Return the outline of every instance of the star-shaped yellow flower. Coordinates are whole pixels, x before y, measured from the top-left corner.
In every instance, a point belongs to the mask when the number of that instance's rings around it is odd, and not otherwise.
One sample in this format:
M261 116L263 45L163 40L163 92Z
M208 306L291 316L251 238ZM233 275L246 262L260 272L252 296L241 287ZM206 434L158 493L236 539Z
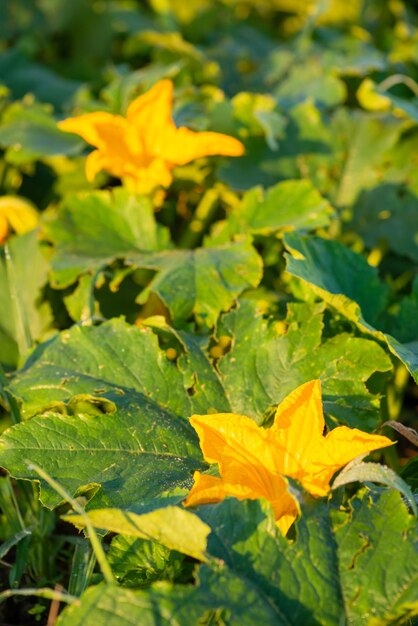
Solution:
M171 80L162 80L152 87L149 91L135 99L129 106L125 117L104 112L94 112L67 119L58 124L60 129L77 134L97 148L88 157L86 163L86 173L88 180L92 180L99 171L104 170L122 179L129 188L139 193L148 193L158 186L168 187L172 181L172 169L177 165L183 165L197 158L213 155L239 156L244 153L243 144L235 138L215 132L194 132L184 127L176 128L171 115L173 103L173 85Z
M308 492L315 496L324 496L330 489L330 481L335 472L360 455L393 443L390 439L343 426L334 429L323 437L325 425L322 408L320 380L315 380L302 385L287 396L277 409L272 427L268 429L258 427L252 419L241 415L229 414L195 415L189 420L199 435L201 449L206 461L218 464L220 478L195 472L194 477L195 482L184 504L188 506L219 502L227 496L234 496L239 499L250 499L265 498L272 503L276 521L284 535L298 515L298 503L288 490L287 476L298 480Z

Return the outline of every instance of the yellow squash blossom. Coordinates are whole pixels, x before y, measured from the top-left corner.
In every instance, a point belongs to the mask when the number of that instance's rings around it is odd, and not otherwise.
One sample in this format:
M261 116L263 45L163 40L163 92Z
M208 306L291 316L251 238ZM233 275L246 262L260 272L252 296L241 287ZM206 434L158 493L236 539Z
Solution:
M135 99L128 107L126 117L105 112L94 112L67 119L59 123L60 129L77 134L96 148L88 157L86 163L86 176L91 182L99 171L104 170L122 179L129 188L139 193L149 193L157 186L168 187L172 181L172 169L177 165L183 165L197 158L213 155L240 156L245 152L242 143L233 137L214 132L195 132L183 127L177 128L171 116L173 103L173 85L171 80L162 80L144 94Z
M39 214L30 202L22 198L11 196L2 196L0 199L0 244L6 241L10 232L13 231L19 234L22 234L35 228L39 221Z
M190 420L198 435L205 460L210 463L218 463L220 478L195 472L193 486L185 502L186 506L219 502L227 496L233 496L239 499L250 499L265 498L272 503L276 522L284 535L298 515L298 503L288 490L286 476L298 480L308 492L315 496L324 496L330 489L330 481L335 472L357 457L376 449L391 445L392 441L384 436L374 435L344 426L338 427L323 436L325 425L322 408L320 380L314 380L302 385L287 396L277 409L272 427L267 429L257 426L253 420L245 416L229 414L194 415Z

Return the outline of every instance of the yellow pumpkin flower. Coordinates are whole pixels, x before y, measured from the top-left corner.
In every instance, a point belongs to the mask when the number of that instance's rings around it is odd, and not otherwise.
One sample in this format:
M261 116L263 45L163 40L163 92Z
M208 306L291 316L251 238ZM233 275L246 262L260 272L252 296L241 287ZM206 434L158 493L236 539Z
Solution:
M298 480L312 496L325 496L330 489L330 481L335 472L360 455L393 444L391 440L383 436L369 434L358 429L341 426L323 435L325 425L322 408L320 380L314 380L300 386L287 396L277 409L272 427L267 429L257 426L253 420L245 416L229 414L193 415L190 420L198 435L205 460L209 463L218 463L220 478L195 472L193 486L185 502L185 506L219 502L227 496L233 496L239 499L250 499L265 498L271 502L278 527L285 535L299 512L297 501L289 491L286 476Z
M0 244L4 243L7 239L11 231L22 234L35 228L39 221L39 215L37 211L30 202L25 199L14 196L2 196L0 199Z
M104 170L122 179L127 187L138 193L148 193L158 186L168 187L172 181L172 169L177 165L183 165L197 158L213 155L239 156L244 153L243 144L235 138L215 132L195 132L183 127L177 128L171 116L173 101L173 85L171 80L161 80L146 93L136 98L128 107L126 117L105 112L94 112L67 119L57 124L61 130L77 134L97 148L86 159L86 176L91 182L99 171Z

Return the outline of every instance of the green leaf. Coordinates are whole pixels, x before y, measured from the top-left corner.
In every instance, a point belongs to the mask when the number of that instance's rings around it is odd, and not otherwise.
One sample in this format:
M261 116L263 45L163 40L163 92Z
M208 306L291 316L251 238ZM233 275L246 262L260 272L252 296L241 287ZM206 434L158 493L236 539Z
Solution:
M39 100L51 103L58 107L71 100L81 86L81 83L63 78L46 66L29 61L20 50L11 48L3 52L0 56L0 74L2 78L2 82L10 88L16 98L22 97L30 93L35 95ZM35 19L34 15L31 19Z
M341 243L316 237L304 238L295 233L290 233L285 236L284 242L291 255L286 255L287 261L287 271L326 292L331 304L337 308L333 301L338 302L338 310L349 315L353 309L353 304L348 301L354 301L359 305L366 320L371 324L375 323L387 304L387 288L379 279L376 268L371 267L363 256L353 252ZM345 295L345 301L340 297Z
M229 214L226 225L230 233L248 232L254 234L269 235L278 231L297 230L309 230L329 225L333 211L327 200L325 200L308 180L290 180L279 183L265 192L261 187L257 187L247 192L244 196L241 204Z
M216 330L217 336L231 336L232 342L230 351L220 358L218 366L226 393L233 412L253 417L258 422L268 407L278 404L297 386L315 378L321 378L325 413L351 426L369 429L375 428L379 415L379 401L369 393L364 384L374 371L386 371L391 368L390 360L375 342L343 333L328 339L322 339L324 304L289 304L287 317L283 325L268 324L260 315L255 304L248 300L241 300L237 308L221 318Z
M83 142L74 135L70 135L59 130L48 108L35 104L25 106L19 103L15 103L8 108L1 121L0 128L0 146L7 149L7 161L18 164L30 162L36 159L57 155L76 155L83 149Z
M51 313L48 304L40 304L42 288L46 285L48 265L40 250L36 230L23 235L12 237L7 244L9 257L6 262L4 247L0 253L0 289L2 296L2 305L0 313L0 361L8 367L16 367L20 358L24 356L32 341L41 340L46 332L51 321ZM23 284L25 289L20 288Z
M30 463L36 463L72 494L88 492L92 495L98 491L94 499L94 506L129 506L142 501L158 498L168 490L189 484L192 471L202 465L197 444L187 425L142 396L132 394L130 403L127 399L118 411L111 415L95 416L79 412L77 416L64 416L51 413L17 425L6 431L0 442L0 462L14 477L29 480L39 480ZM41 502L50 509L59 504L62 499L41 479ZM77 467L77 472L68 470Z
M288 272L310 284L313 290L328 304L359 327L363 331L387 343L390 349L405 365L416 381L418 381L418 340L414 338L403 343L391 335L379 330L379 316L385 307L387 296L387 288L379 279L375 269L368 265L364 257L350 250L341 243L312 237L304 239L294 232L285 236L285 244L290 253L286 255Z
M331 510L331 518L325 501L309 501L302 505L302 516L296 524L296 541L285 540L275 528L267 509L254 502L239 503L232 499L215 506L200 506L201 516L212 528L208 546L209 552L221 560L218 583L213 571L207 589L201 588L202 594L218 595L217 606L228 608L234 617L230 623L256 624L257 610L261 623L294 624L339 624L344 614L347 623L354 626L373 623L369 620L372 615L384 625L417 614L418 567L417 552L417 519L409 515L399 493L389 490L374 493L366 491L352 501L348 511ZM399 543L399 559L392 559ZM203 588L202 574L209 566L202 566L200 577ZM242 588L239 598L232 595Z
M102 191L89 194L85 196L70 196L65 199L57 216L44 224L43 233L45 238L55 245L55 253L51 260L52 268L51 277L53 286L63 288L72 284L82 273L95 271L110 264L116 259L148 251L161 249L168 245L168 232L156 223L152 206L148 198L144 196L135 196L122 188L115 188L112 192Z
M74 603L63 611L57 621L57 626L131 626L136 623L145 626L160 626L164 623L171 626L196 626L198 618L202 615L202 609L194 604L193 590L188 587L174 587L166 583L161 583L154 589L143 591L136 591L113 585L99 585L90 587L81 597L79 601Z
M337 112L334 122L334 132L340 136L338 150L333 156L330 168L335 167L336 160L339 168L338 184L333 201L337 206L349 206L354 202L362 190L371 188L380 183L383 178L382 170L385 166L385 162L390 158L390 151L398 142L402 129L402 122L389 116L372 115L357 111L350 113L342 109Z
M335 557L336 547L325 506L312 507L298 522L296 542L291 542L282 537L274 522L269 505L255 501L247 501L240 503L234 499L229 499L217 505L200 507L199 514L212 528L207 551L221 561L220 566L209 573L206 566L200 569L201 594L210 593L213 601L233 612L234 618L231 623L254 624L258 620L264 624L336 624L343 609L341 591L338 580L338 563Z
M389 490L381 490L376 492L365 492L361 498L356 498L351 502L352 514L341 517L336 513L336 526L335 531L338 544L338 556L341 580L348 623L357 626L376 624L406 624L409 619L418 614L418 558L417 523L413 516L409 515L399 493Z
M199 248L195 250L178 250L151 255L147 258L130 260L139 267L155 270L157 274L138 298L138 302L143 303L148 299L150 292L157 294L166 305L170 312L174 325L195 315L197 323L209 327L213 326L220 312L228 310L240 294L249 287L256 287L261 279L262 269L262 260L248 241L240 241L215 248Z
M129 587L146 587L156 580L174 580L181 572L185 556L177 552L173 551L154 541L141 539L131 536L117 535L112 541L107 555L109 563L115 576L122 585Z
M342 470L333 482L332 487L334 489L353 482L376 482L384 484L392 488L398 490L404 496L415 515L418 515L418 511L413 494L409 487L399 475L388 467L375 463L352 462Z
M25 419L48 409L75 414L77 401L85 401L83 393L102 400L110 399L118 409L133 396L136 403L142 397L186 419L194 412L202 411L204 407L216 406L219 410L229 411L229 406L217 373L211 367L207 356L199 349L197 339L183 333L178 335L182 340L183 352L176 363L169 360L164 349L160 349L157 336L147 327L138 328L127 324L120 320L112 320L98 327L76 326L67 331L63 331L55 340L35 353L25 369L14 378L10 389L22 403L22 415ZM104 414L110 410L103 409Z
M417 197L403 185L385 184L370 190L361 192L353 208L353 220L350 225L364 240L369 248L383 245L394 251L399 255L409 257L413 262L418 262L418 236L416 230L417 213L416 215Z
M13 547L19 543L23 539L24 539L32 534L32 529L27 529L25 528L15 533L0 545L0 559L4 559L4 558L10 550Z
M141 515L125 510L110 508L93 510L88 513L89 519L94 527L117 533L155 541L167 547L202 561L206 561L205 555L208 535L211 528L190 511L174 506L168 506ZM64 520L69 522L80 528L85 527L85 521L81 515L70 514L62 516Z
M286 78L275 88L274 92L280 104L285 107L289 108L293 105L308 98L310 98L323 105L332 106L342 103L346 97L346 88L344 83L336 76L331 73L325 73L323 68L317 60L310 60L302 65L293 64Z

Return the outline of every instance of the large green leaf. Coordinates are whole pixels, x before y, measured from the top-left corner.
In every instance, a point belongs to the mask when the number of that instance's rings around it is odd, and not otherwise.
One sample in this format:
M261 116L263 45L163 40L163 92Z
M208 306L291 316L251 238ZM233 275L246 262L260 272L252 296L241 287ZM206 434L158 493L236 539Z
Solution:
M208 552L220 560L220 565L208 573L206 566L201 569L201 594L210 593L214 602L232 612L233 617L230 623L254 624L258 619L261 623L294 625L306 623L330 625L337 623L343 607L340 585L338 579L338 563L335 557L336 547L326 509L320 506L310 510L298 521L296 542L290 542L281 535L272 517L270 507L255 501L239 503L232 498L218 505L201 507L200 514L212 529L208 545ZM225 598L224 589L231 590Z
M341 243L313 237L304 238L295 233L289 233L285 238L285 243L290 253L287 257L287 271L310 284L315 292L326 302L364 331L387 343L390 349L406 366L414 378L418 382L418 336L409 336L409 328L406 335L398 339L380 329L379 315L384 311L387 295L387 288L379 279L375 269L368 265L364 257L350 250Z
M181 573L185 557L181 553L171 550L153 540L142 539L127 535L118 535L113 538L107 555L112 571L123 586L140 588L149 586L154 580L172 580Z
M192 472L201 462L195 434L186 421L195 409L216 405L220 411L229 407L216 373L208 367L203 370L206 377L200 381L200 371L182 370L168 360L164 350L159 348L157 336L149 329L128 326L121 321L113 321L98 327L76 327L63 333L43 351L38 360L14 379L13 391L23 403L22 413L26 417L42 412L46 414L9 429L1 441L0 464L17 477L36 479L36 474L28 469L26 460L36 463L71 492L88 485L103 487L94 500L98 505L124 506L157 496L169 488L188 483ZM43 482L41 497L50 507L58 502L59 497Z
M17 425L6 431L0 442L0 464L9 470L14 477L37 481L38 477L30 463L38 465L72 494L88 489L95 493L101 487L94 499L95 506L129 506L156 498L175 487L189 484L192 471L201 465L199 449L193 433L187 424L142 395L132 391L119 403L119 407L113 413L93 415L89 414L89 401L85 412L81 407L75 415L61 415L49 412L45 415ZM56 506L62 499L47 483L41 480L41 501L48 507ZM117 390L112 399L119 401ZM119 393L125 394L124 389L119 389Z
M174 587L166 583L160 583L156 588L149 591L140 592L114 585L101 585L89 587L80 600L67 608L59 617L57 621L57 626L131 626L135 625L148 626L196 626L197 621L202 613L201 607L195 604L193 590L189 587Z
M287 317L284 325L269 324L262 318L254 304L248 300L241 300L238 308L223 316L217 328L217 336L230 336L232 343L230 351L221 358L218 366L232 410L236 413L252 416L258 422L267 408L282 401L287 394L299 385L315 378L321 378L325 413L351 426L373 429L378 421L379 411L379 399L370 394L364 384L374 371L385 371L391 368L390 360L375 342L343 333L327 339L322 339L324 305L320 304L289 304Z
M374 371L385 371L391 368L391 361L374 341L353 337L345 333L321 341L324 305L290 304L286 324L287 331L265 321L251 300L241 300L237 308L222 317L217 327L217 336L231 337L230 351L220 357L217 370L211 364L204 344L191 334L174 330L159 318L148 319L147 326L139 330L117 321L109 322L99 327L76 327L63 333L39 355L38 359L15 377L10 390L22 401L22 414L26 418L53 406L77 412L77 399L86 393L101 399L116 388L136 390L183 417L210 411L230 411L249 415L259 422L268 408L278 403L297 386L316 377L322 379L325 412L352 426L374 427L378 416L379 399L369 393L364 383ZM165 349L159 348L157 334L163 346L171 346L177 352L177 361L169 362Z
M159 347L157 336L147 327L138 328L127 324L120 320L113 320L97 327L76 326L67 331L63 331L54 341L35 354L24 370L16 376L10 389L22 403L22 414L24 418L30 417L48 408L74 414L95 402L99 407L102 399L102 412L106 410L106 399L111 393L111 401L118 406L128 400L130 392L141 395L185 419L195 412L202 411L206 407L216 406L220 410L228 410L228 401L223 390L219 377L198 345L197 340L184 333L178 336L184 338L183 351L176 363L169 360L165 350Z
M342 295L346 296L346 302L340 304L340 309L350 310L350 301L355 301L360 307L365 319L370 325L376 322L386 306L388 289L379 279L376 268L370 266L362 255L354 253L341 243L323 239L318 237L304 238L295 233L289 233L285 238L285 243L292 256L287 255L287 270L308 282L333 295Z
M305 624L334 626L344 623L354 626L401 623L418 613L416 519L409 515L398 493L390 490L370 492L366 490L354 499L346 510L336 509L330 513L324 500L302 504L302 516L296 525L296 539L292 541L283 538L275 525L269 505L256 501L227 500L219 504L199 507L198 513L211 528L208 550L213 559L199 569L197 586L156 585L143 592L128 592L122 589L119 597L112 586L101 586L88 590L79 602L64 611L59 622L60 626L104 624L104 615L109 620L106 624L136 623L158 625L163 618L167 623L192 626L215 610L229 624L251 626L255 623L294 626ZM399 546L402 558L392 559Z

